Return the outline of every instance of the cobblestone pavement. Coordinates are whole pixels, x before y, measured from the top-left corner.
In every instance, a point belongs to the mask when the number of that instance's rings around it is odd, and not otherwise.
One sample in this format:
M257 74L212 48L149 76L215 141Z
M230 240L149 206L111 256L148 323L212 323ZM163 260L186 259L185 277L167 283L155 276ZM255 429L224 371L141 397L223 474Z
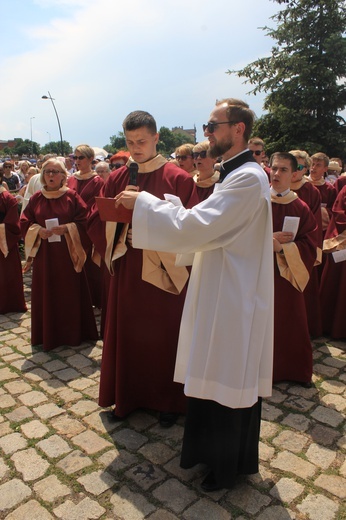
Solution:
M97 401L102 342L84 344L78 348L60 348L48 353L30 346L30 310L24 314L9 314L0 316L0 496L0 518L10 520L41 520L52 519L75 520L101 519L138 520L207 520L246 519L269 520L304 519L319 520L346 519L346 440L345 421L346 391L345 386L346 344L322 338L314 342L314 387L307 389L289 383L275 386L272 397L264 402L261 434L259 474L241 479L235 488L206 494L199 487L207 468L199 466L187 471L179 468L179 456L184 422L183 417L170 429L161 429L155 413L148 411L135 412L125 422L109 424L105 411L98 407ZM26 297L30 300L30 276L25 276Z

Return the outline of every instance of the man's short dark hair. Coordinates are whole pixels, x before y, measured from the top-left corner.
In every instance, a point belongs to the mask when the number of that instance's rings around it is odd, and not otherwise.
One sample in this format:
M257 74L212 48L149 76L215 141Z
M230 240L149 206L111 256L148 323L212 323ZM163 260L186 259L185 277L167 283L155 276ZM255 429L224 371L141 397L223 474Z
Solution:
M273 160L276 158L285 160L289 160L292 168L292 172L298 171L297 170L298 166L298 162L295 156L292 154L288 152L276 152L271 155L270 160L270 166L272 166Z
M123 124L123 128L124 132L129 131L136 130L140 128L145 127L153 134L157 134L157 127L156 122L152 115L147 112L143 111L133 111L124 119Z
M248 141L252 132L252 128L254 123L255 117L254 112L250 109L248 104L241 100L233 98L225 98L217 101L216 106L220 105L224 103L228 105L226 113L227 117L230 122L241 122L245 124L245 130L243 136L246 141Z

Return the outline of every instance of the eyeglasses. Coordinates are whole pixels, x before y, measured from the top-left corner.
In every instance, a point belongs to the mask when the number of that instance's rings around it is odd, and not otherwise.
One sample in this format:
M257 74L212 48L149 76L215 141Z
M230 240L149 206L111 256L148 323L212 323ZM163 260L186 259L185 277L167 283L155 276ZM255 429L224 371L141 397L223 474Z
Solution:
M301 171L307 167L304 165L298 164L297 167L297 171Z
M192 155L177 155L176 158L179 162L180 160L185 161L188 157L192 157Z
M214 132L218 126L219 125L224 124L228 124L231 126L236 124L239 122L235 122L228 121L224 122L208 122L207 124L203 124L202 127L203 127L203 131L206 132L206 129L210 134L214 133Z
M60 173L64 173L62 171L58 170L51 169L47 169L42 172L46 175L53 174L51 175L56 175Z
M81 160L85 159L85 156L73 156L73 159L76 160Z
M193 152L193 157L194 159L198 159L199 156L202 160L203 159L207 157L207 152L208 151L204 150L200 152Z
M262 153L265 151L261 150L254 150L256 151L252 151L253 155L259 156L263 154Z
M12 166L10 165L4 165L3 168L12 168Z
M112 169L117 169L123 166L123 164L119 163L111 163L110 166Z

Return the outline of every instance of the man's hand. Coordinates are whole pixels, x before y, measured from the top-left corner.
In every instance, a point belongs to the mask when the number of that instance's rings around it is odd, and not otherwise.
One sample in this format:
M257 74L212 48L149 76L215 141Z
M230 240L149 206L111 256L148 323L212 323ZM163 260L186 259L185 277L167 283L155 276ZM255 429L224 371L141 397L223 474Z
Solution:
M65 225L60 225L52 228L51 230L53 234L61 236L62 235L66 233L67 233L67 226Z
M282 232L274 232L273 234L273 238L275 239L281 244L287 243L292 241L293 239L293 233L289 232L285 232L281 231Z
M124 191L115 196L115 205L116 209L121 203L125 208L130 209L130 210L134 208L136 200L140 192L136 191Z
M47 239L53 235L53 233L52 231L42 227L39 230L38 235L39 233L40 238L44 240Z

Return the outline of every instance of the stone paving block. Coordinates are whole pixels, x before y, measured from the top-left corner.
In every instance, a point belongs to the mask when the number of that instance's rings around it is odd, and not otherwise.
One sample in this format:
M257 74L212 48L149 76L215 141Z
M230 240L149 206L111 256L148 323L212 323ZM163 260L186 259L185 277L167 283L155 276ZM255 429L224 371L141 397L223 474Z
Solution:
M53 371L53 375L57 378L61 379L63 381L70 381L79 377L80 374L74 369L72 368L67 368L65 369L54 372Z
M273 447L267 445L260 441L259 444L259 459L262 460L269 460L274 456L275 450Z
M14 398L10 395L5 393L1 395L0 396L0 409L4 409L9 408L15 406L16 402Z
M226 501L238 507L248 514L252 515L256 514L260 511L262 507L267 507L271 503L271 499L267 496L254 489L246 484L240 484L233 489L229 491L225 497Z
M0 460L0 479L3 479L9 469L9 468L1 458Z
M0 437L3 437L9 434L13 431L10 425L9 421L5 422L2 422L0 425Z
M113 487L117 482L113 476L107 472L103 470L98 470L98 471L82 476L76 480L82 485L83 485L86 491L96 496L97 496L103 493L107 490Z
M169 443L170 441L177 442L181 442L183 438L184 430L183 426L176 424L169 428L165 428L161 427L159 423L157 423L150 429L150 433L163 439Z
M327 446L331 446L339 437L340 439L340 434L338 431L327 426L324 426L320 424L316 424L313 428L310 434L312 439L318 444L322 444Z
M192 491L177 480L175 479L170 479L161 485L153 490L152 495L164 505L168 507L176 513L180 513L189 505L196 500L197 494L193 491Z
M147 459L154 464L165 464L176 456L176 451L172 449L165 444L158 442L154 443L148 443L143 446L139 449L139 453L140 453Z
M321 402L325 405L336 410L340 412L344 411L346 408L346 399L343 397L339 395L331 394L327 394L321 398Z
M74 444L78 446L85 451L88 455L96 453L108 447L113 447L112 443L104 439L92 431L88 430L81 433L71 439Z
M13 453L18 450L20 450L27 447L27 443L26 439L21 435L22 434L15 432L17 433L12 433L8 435L4 436L0 438L0 447L4 452L6 455Z
M151 414L139 411L137 411L133 413L128 417L128 423L131 428L133 428L138 431L143 431L157 423L157 418L152 415Z
M58 359L53 359L55 360L50 360L47 362L43 364L42 368L48 372L54 372L68 368L68 365L60 360Z
M66 403L68 403L82 399L83 395L79 392L77 392L70 388L65 388L63 389L58 391L57 396L58 398L63 400Z
M337 513L338 509L339 509L338 505L328 498L322 495L308 495L302 502L301 504L297 506L298 510L307 515L310 520L338 520Z
M35 366L32 362L25 358L20 360L12 362L11 365L12 366L23 372L25 372L35 368Z
M336 347L329 344L325 344L327 345L324 345L319 349L322 353L329 354L334 357L342 356L341 355L345 352L341 349Z
M79 421L70 417L66 414L54 418L50 421L52 426L59 434L64 435L70 438L82 432L86 429L84 425Z
M318 406L311 414L312 417L321 422L329 425L333 427L335 427L339 425L343 420L343 415L338 412L332 409L327 408L323 406Z
M40 382L39 385L43 390L51 395L53 395L58 392L58 391L63 389L66 388L66 383L62 382L61 380L55 379L49 379Z
M21 406L16 408L11 412L5 414L9 421L14 422L21 422L33 416L33 414L30 409L25 406Z
M77 369L80 369L88 366L92 364L92 361L83 355L79 354L74 354L76 355L71 356L67 359L68 363L73 367Z
M84 390L83 393L84 394L88 396L96 402L97 402L99 395L99 385L97 384L94 385L89 387Z
M84 417L82 422L86 424L90 427L102 433L111 432L120 427L122 422L115 422L108 418L107 414L108 413L104 412L97 411L93 413Z
M302 459L291 453L287 452L280 452L275 459L271 460L271 467L279 469L285 472L289 472L300 477L304 479L311 477L316 473L317 469L313 464Z
M20 381L15 381L7 383L4 384L4 388L8 391L7 392L13 395L22 394L26 393L31 391L31 386L27 383L23 381L19 380Z
M346 499L346 479L335 475L329 475L321 474L315 481L315 485L319 486L332 494L342 499Z
M51 418L61 414L64 413L64 409L60 407L53 403L49 403L49 404L42 405L34 409L34 412L42 419L47 420Z
M321 388L326 391L330 393L337 394L342 394L345 390L345 384L339 381L335 380L326 380L321 384Z
M45 436L49 431L49 429L43 423L38 420L34 420L29 422L22 425L21 429L23 433L26 437L31 439L36 438L41 438Z
M161 509L158 510L153 513L153 514L148 517L148 520L179 520L179 518L171 513L165 510Z
M19 375L7 367L0 369L0 381L4 381L8 380L15 379L19 378Z
M180 480L184 482L189 482L206 474L206 466L202 464L199 464L189 469L184 469L180 467L180 454L163 466L165 470L175 476Z
M130 478L132 480L140 487L145 490L147 490L155 484L157 484L165 479L166 474L157 467L150 462L143 462L133 467L125 473L126 477Z
M268 404L266 401L263 401L262 408L262 419L269 421L273 421L277 420L280 416L282 416L283 412L278 408Z
M125 486L114 493L110 499L111 504L113 505L113 513L115 518L119 517L128 520L141 520L151 513L156 509L154 505L149 502L143 495L133 492Z
M282 477L277 483L270 491L270 494L275 498L283 502L289 503L293 501L300 495L304 492L304 486L300 484L293 479Z
M83 355L89 358L90 359L94 359L96 360L101 358L102 356L102 348L101 348L97 346L91 346L87 348L82 350L81 353Z
M81 400L70 407L69 410L70 411L79 416L83 416L95 411L98 407L97 403L89 400Z
M337 368L329 367L323 364L314 364L314 373L317 374L324 376L330 377L334 377L338 374L338 370Z
M289 408L296 410L300 412L306 412L310 410L315 405L314 401L308 400L300 396L294 395L292 395L286 399L285 404L286 407Z
M323 359L323 363L329 366L331 366L335 368L342 369L345 367L346 363L346 361L342 360L343 359L338 359L330 357Z
M257 520L292 520L296 519L296 515L292 512L281 506L270 506L265 509L257 518ZM237 520L241 520L238 517Z
M260 464L259 466L259 470L258 474L248 475L246 481L255 485L255 486L261 488L259 489L267 490L271 489L274 483L277 479L272 472L268 471L268 469Z
M125 428L120 431L113 433L112 437L117 446L118 442L121 446L122 445L127 449L134 451L137 450L144 444L148 441L147 437L139 433L127 428Z
M299 433L296 433L289 430L284 430L276 437L272 441L273 444L285 450L288 450L292 452L297 453L301 452L307 444L308 444L309 440L306 436Z
M22 505L15 510L6 517L6 520L49 520L55 518L44 508L35 500L30 500L30 501Z
M34 363L43 365L42 364L46 363L51 360L51 356L49 353L43 352L36 352L36 353L32 355L30 360Z
M86 497L77 504L75 504L69 500L62 504L58 507L54 509L54 513L59 519L64 520L96 520L102 516L105 511L105 509L96 502L91 500L90 498Z
M39 404L48 400L47 396L42 392L36 391L32 391L24 394L18 397L21 402L26 406L34 406Z
M266 439L271 438L275 436L279 429L278 425L275 424L268 421L262 420L261 423L260 432L260 436L262 439Z
M64 346L57 349L54 349L56 354L60 355L58 356L64 359L68 358L70 356L75 354L75 350L71 348L68 348Z
M67 442L58 435L53 435L37 443L37 447L39 447L48 457L52 458L56 458L69 453L71 449Z
M337 442L337 444L340 449L344 449L345 451L346 447L346 435L342 436Z
M217 504L211 502L205 499L201 499L185 511L181 517L185 520L209 520L213 519L222 520L231 520L232 517L230 513L225 510L224 508Z
M71 494L69 487L61 483L59 479L55 475L51 475L41 480L40 480L34 484L33 488L36 494L43 500L47 502L53 502L58 499L66 496Z
M314 464L325 470L329 468L333 463L336 458L336 453L333 451L323 446L314 443L309 446L309 448L306 453L307 458Z
M344 462L342 465L339 470L340 475L344 477L346 477L346 458Z
M35 480L43 476L47 470L49 466L49 462L45 460L38 454L34 448L30 448L26 450L18 451L12 455L11 460L13 461L17 471L21 473L25 482L28 481Z
M301 414L289 414L282 420L282 424L289 426L299 431L307 431L310 425L310 421L309 418Z
M49 379L52 377L50 373L43 369L38 367L33 369L29 372L25 373L25 377L30 380L36 382Z
M74 450L73 452L69 454L64 458L57 463L56 466L63 470L66 474L70 475L79 471L93 464L92 460L84 454L78 450Z
M100 456L98 460L100 464L113 473L116 473L137 463L139 458L135 455L124 450L111 449L113 450L109 450Z
M270 403L277 404L284 402L287 397L283 392L279 391L279 389L273 388L271 396L266 398L265 401Z
M19 504L24 500L31 496L32 492L29 486L25 485L20 479L15 478L1 485L0 486L0 512L3 512L7 510L11 509Z
M7 355L2 355L2 358L4 362L9 364L10 363L13 361L20 359L21 359L24 357L20 354L16 353L12 353Z
M76 390L84 391L87 388L96 384L96 382L85 377L84 377L68 382L68 386Z

